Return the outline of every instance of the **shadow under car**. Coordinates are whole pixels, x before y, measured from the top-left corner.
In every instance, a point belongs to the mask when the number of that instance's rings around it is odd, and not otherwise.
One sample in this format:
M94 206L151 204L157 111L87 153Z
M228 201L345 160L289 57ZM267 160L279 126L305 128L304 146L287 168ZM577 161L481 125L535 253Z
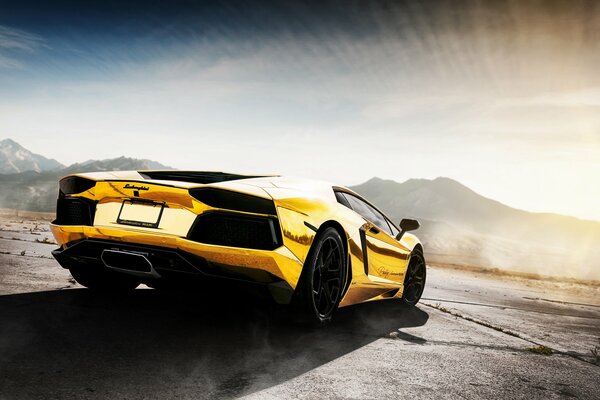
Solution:
M71 289L0 296L0 374L3 378L1 393L8 398L35 397L53 398L68 397L155 398L183 397L200 398L229 398L250 393L279 384L357 349L398 329L425 325L429 315L418 308L407 308L395 301L374 302L338 309L331 325L321 328L309 328L296 325L274 316L265 301L240 296L208 295L140 289L124 295L100 293L84 289Z

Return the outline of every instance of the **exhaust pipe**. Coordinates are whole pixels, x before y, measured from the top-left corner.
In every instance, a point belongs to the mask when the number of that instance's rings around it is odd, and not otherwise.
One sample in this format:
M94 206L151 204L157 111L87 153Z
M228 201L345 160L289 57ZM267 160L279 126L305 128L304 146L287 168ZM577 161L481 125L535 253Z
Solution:
M139 277L144 277L161 278L160 274L155 270L152 264L145 254L118 250L104 249L100 257L101 260L106 267L116 271Z

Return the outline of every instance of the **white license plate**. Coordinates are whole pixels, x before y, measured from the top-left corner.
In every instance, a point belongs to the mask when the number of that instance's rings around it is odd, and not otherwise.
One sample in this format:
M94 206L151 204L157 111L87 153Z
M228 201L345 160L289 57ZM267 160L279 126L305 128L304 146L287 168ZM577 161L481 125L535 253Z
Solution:
M125 200L122 204L119 214L117 218L117 223L121 224L145 227L154 228L158 228L164 207L164 203L144 202Z

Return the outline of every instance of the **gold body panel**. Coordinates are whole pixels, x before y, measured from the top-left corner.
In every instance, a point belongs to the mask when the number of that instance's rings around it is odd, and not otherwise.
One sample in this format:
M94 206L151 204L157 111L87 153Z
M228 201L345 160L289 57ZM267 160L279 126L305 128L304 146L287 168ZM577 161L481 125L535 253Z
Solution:
M65 249L81 239L95 239L181 250L259 281L265 277L258 272L264 271L285 281L292 288L296 288L306 259L318 229L325 225L332 225L343 231L346 240L350 271L345 294L339 306L380 299L402 296L403 282L411 252L420 242L415 236L406 232L399 241L382 231L371 231L372 224L350 209L337 202L330 183L279 177L264 177L209 184L199 184L186 182L150 180L133 171L82 174L78 176L96 181L94 188L69 196L86 198L97 202L93 226L65 225L51 224L51 230L59 245ZM257 250L199 243L186 238L197 216L208 211L220 211L197 200L190 195L189 188L210 187L228 190L273 200L282 232L283 246L273 250ZM132 198L165 203L157 228L125 225L116 221L124 202ZM135 218L137 213L150 213L154 211L140 207L131 207L126 211ZM135 192L128 185L148 188ZM366 267L363 251L366 247L368 256ZM361 229L365 237L361 241ZM143 219L149 215L138 215Z

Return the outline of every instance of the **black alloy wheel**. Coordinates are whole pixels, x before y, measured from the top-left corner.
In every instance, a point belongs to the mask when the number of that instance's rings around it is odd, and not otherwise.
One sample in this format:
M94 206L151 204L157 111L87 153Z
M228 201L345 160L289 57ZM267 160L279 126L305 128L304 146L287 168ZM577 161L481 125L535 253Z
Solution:
M345 252L341 236L335 228L329 227L322 232L315 240L306 261L300 288L302 314L305 317L300 319L321 325L329 322L334 311L340 302L346 279L346 261Z
M426 264L423 255L417 251L411 255L404 282L404 289L402 299L403 303L409 306L413 306L418 303L424 290L426 279Z

